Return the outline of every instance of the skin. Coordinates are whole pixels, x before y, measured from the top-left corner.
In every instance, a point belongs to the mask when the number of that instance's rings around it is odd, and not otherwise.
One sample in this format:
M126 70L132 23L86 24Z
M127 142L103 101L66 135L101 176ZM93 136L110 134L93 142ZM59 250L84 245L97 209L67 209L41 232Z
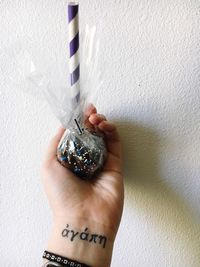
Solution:
M58 162L56 154L58 144L65 130L64 128L60 128L55 136L50 143L42 166L42 170L41 174L44 187L53 215L53 227L47 247L51 251L61 255L90 265L94 267L106 267L110 265L113 247L114 242L120 222L123 208L124 190L122 168L121 144L119 135L115 125L111 122L106 120L105 116L97 113L96 109L93 105L89 105L85 112L85 126L95 131L103 133L108 153L106 162L102 171L98 176L89 181L82 180L75 175L69 170L64 167ZM70 225L71 229L75 229L82 232L85 226L89 228L91 232L102 233L108 238L107 247L103 249L95 244L78 241L72 242L63 238L60 233L65 228L66 224Z

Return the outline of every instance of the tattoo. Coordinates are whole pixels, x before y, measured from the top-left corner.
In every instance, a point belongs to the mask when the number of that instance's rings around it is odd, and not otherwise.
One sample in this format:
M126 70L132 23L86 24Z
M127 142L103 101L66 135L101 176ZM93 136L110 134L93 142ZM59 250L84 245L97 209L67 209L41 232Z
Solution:
M98 245L100 245L104 248L106 247L107 237L103 235L99 235L95 233L90 233L88 228L85 228L83 232L79 232L72 230L69 229L69 225L67 224L65 228L63 229L61 234L62 236L63 237L69 239L72 243L75 239L78 240L85 241L90 243L94 243Z

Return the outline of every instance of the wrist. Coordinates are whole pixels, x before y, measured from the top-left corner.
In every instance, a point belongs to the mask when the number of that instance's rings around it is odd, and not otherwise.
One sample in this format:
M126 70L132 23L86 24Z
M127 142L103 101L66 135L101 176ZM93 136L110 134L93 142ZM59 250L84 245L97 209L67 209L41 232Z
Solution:
M84 218L73 218L69 217L65 218L54 218L53 228L49 240L47 248L48 252L49 251L67 258L87 264L92 267L106 267L110 266L114 241L115 237L113 230L106 225Z

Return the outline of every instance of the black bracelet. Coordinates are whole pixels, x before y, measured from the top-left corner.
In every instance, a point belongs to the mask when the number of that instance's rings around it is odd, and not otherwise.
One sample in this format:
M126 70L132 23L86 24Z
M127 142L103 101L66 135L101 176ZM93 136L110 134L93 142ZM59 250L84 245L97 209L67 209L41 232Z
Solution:
M73 260L69 259L53 253L52 252L44 251L43 256L43 258L48 259L50 261L62 264L65 267L91 267L87 265Z
M42 267L62 267L64 266L55 262L49 261L45 263Z

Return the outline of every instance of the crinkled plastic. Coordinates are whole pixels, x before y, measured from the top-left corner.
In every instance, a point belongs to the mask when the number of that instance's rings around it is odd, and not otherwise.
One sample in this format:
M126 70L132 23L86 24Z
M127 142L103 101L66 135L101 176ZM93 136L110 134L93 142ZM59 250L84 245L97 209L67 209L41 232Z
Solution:
M84 129L82 134L79 134L76 129L71 128L66 130L58 146L57 156L62 165L68 168L74 172L78 176L84 179L90 179L102 169L104 161L105 161L106 153L105 145L102 137L91 133L86 129Z
M52 111L66 130L61 140L57 150L57 155L58 159L62 165L68 168L78 176L84 179L90 179L101 170L106 159L106 147L104 141L103 136L86 129L84 122L84 113L88 103L92 103L97 96L102 85L101 73L98 67L99 47L99 43L96 31L96 27L90 27L86 25L84 34L81 35L80 39L80 99L78 103L74 100L74 96L69 83L69 70L67 56L68 54L67 49L63 53L62 59L58 62L51 62L40 50L35 48L31 41L27 38L27 45L25 50L19 43L6 51L5 55L12 66L12 74L10 78L14 84L17 84L39 98L47 101Z

